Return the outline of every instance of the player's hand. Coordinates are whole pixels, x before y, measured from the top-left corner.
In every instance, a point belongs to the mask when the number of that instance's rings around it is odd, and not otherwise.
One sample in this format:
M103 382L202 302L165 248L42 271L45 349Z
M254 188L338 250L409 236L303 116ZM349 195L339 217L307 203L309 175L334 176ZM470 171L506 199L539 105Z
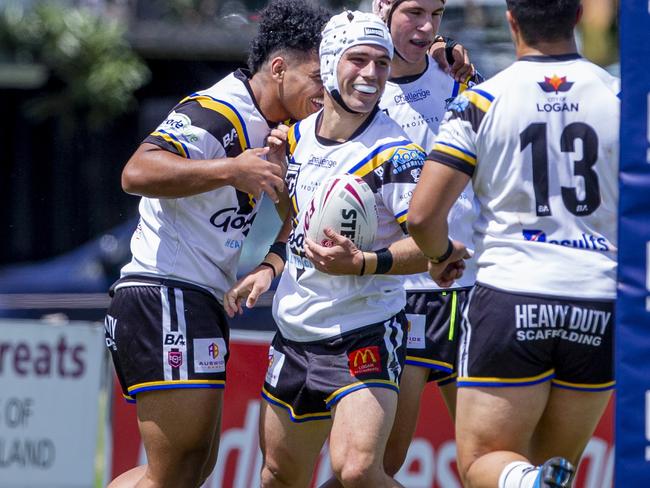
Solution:
M258 200L262 193L266 193L275 204L279 201L278 194L284 191L285 184L283 179L284 173L282 167L275 163L262 159L262 156L266 156L269 152L269 147L248 149L233 159L233 175L231 181L232 186L246 193L252 194Z
M267 159L272 162L279 165L283 171L283 178L286 173L287 166L286 157L286 143L289 130L289 127L283 124L279 124L276 129L272 129L266 140L266 144L269 148L269 152L267 155Z
M446 42L439 41L433 43L429 51L430 54L434 59L442 70L446 72L455 80L462 83L466 82L474 73L474 66L471 64L468 51L463 45L456 43L451 52L453 58L453 62L450 66L450 61L447 57L446 52Z
M430 261L428 265L428 271L432 278L440 287L447 288L451 286L455 280L461 278L465 268L464 260L468 259L472 256L461 241L452 241L453 249L452 253L448 259L441 263L435 264Z
M253 308L260 296L270 288L274 276L273 270L266 266L259 266L236 282L224 295L223 301L225 310L228 316L232 318L237 314L243 314L242 302L246 300L245 304L247 308Z
M305 240L305 253L307 257L319 271L334 275L358 275L362 265L363 259L363 253L355 245L351 240L337 233L331 229L325 229L324 233L331 241L332 245L327 247L319 244L306 237Z

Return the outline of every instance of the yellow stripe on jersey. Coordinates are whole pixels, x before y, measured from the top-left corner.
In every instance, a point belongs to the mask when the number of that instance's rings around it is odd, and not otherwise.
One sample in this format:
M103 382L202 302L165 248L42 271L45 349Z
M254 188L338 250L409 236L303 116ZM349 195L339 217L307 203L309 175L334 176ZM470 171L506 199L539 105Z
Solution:
M396 221L400 224L404 223L407 221L408 213L405 213L401 215L396 217Z
M449 155L462 160L468 163L473 166L476 166L477 160L475 156L456 147L446 143L440 142L436 142L434 146L433 150Z
M392 145L367 158L367 162L363 160L352 169L349 173L361 177L365 176L379 167L391 159L397 150L415 150L423 152L422 148L418 145L414 143L407 143L404 140L404 144L400 143L397 145Z
M484 112L488 111L491 105L492 101L478 92L473 90L468 90L463 92L463 96L468 99L471 103Z
M298 124L293 124L290 128L289 132L288 133L287 140L290 154L293 154L296 148L298 140L296 136L296 132Z
M161 138L170 143L174 146L179 154L185 158L189 158L189 156L180 142L173 138L169 135L159 131L156 131L152 133L151 132L151 136Z
M213 99L209 97L200 95L196 96L186 97L181 103L188 101L196 101L203 107L214 111L225 117L233 126L237 133L239 142L242 152L248 149L246 144L247 136L245 129L237 113L230 107L224 103Z

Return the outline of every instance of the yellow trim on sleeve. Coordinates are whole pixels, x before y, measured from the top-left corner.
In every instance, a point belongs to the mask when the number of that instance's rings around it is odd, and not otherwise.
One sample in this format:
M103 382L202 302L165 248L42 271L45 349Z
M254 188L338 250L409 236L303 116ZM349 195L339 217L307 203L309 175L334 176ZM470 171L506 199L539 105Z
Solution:
M242 152L246 150L246 138L243 125L242 125L238 116L234 110L225 104L205 96L188 97L184 101L189 100L193 100L199 103L203 107L214 111L224 116L234 127L237 133L239 142Z
M181 143L174 139L170 135L157 131L156 131L150 134L152 135L150 136L159 137L172 144L176 149L180 155L186 158L190 158L186 152Z
M436 143L433 149L440 152L451 155L468 163L472 165L472 166L476 166L476 159L465 153L446 144Z
M471 103L484 112L488 111L490 107L492 102L488 99L482 95L477 92L471 90L463 91L463 96L468 99Z

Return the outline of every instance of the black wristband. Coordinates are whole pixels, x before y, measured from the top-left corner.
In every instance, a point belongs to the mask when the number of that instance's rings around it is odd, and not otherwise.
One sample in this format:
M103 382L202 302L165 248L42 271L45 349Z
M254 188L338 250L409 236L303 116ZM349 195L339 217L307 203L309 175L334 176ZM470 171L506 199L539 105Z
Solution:
M286 242L279 241L275 241L270 247L268 253L272 253L277 255L278 256L282 259L283 263L286 263Z
M450 257L453 252L454 249L452 240L448 238L448 245L447 249L444 254L434 258L427 256L426 256L428 260L435 264L439 264L445 261Z
M446 59L449 64L449 65L453 65L455 61L453 54L453 50L454 48L458 43L454 40L450 38L446 37L445 40L445 51Z
M267 262L261 262L258 266L266 267L270 268L273 272L273 278L275 278L277 277L277 273L274 266L271 264Z
M374 252L377 256L377 262L376 269L373 274L386 274L392 268L393 262L393 256L389 249L385 248Z

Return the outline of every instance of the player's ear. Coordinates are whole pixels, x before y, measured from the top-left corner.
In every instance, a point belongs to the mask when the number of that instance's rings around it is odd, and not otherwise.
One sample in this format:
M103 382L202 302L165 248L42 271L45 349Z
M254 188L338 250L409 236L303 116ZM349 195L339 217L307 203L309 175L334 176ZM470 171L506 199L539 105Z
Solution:
M278 83L282 83L287 67L286 60L281 56L277 56L272 59L270 64L271 70L271 75L274 80Z
M583 14L583 7L582 3L580 3L577 10L575 24L576 25L579 23L582 18Z

